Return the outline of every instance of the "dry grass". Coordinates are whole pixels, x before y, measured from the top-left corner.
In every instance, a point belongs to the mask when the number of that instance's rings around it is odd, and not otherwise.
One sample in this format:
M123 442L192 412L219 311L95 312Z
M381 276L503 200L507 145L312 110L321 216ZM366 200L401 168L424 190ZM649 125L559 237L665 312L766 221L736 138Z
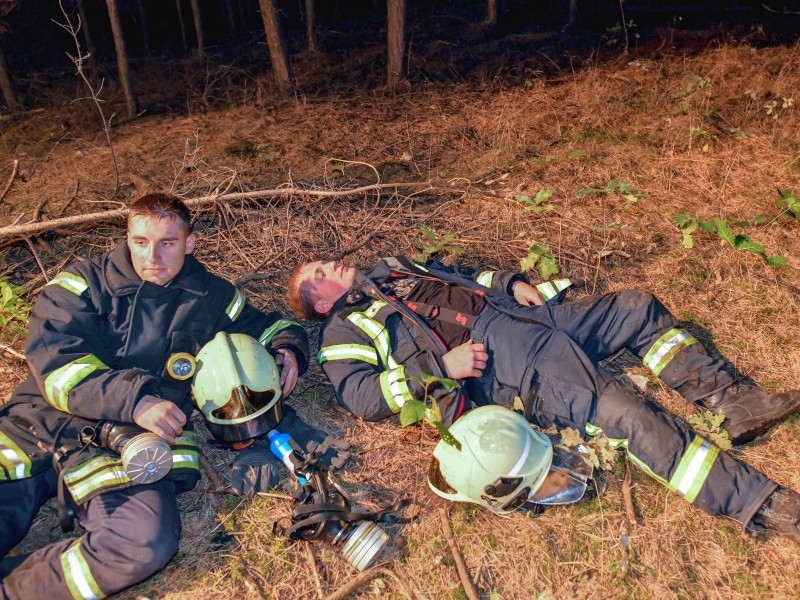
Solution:
M442 234L457 231L468 263L513 268L532 242L549 243L565 274L585 286L579 294L639 287L655 292L711 348L734 361L742 373L771 388L800 388L799 310L800 223L778 213L776 188L800 191L800 107L789 107L775 121L763 106L775 98L800 98L800 46L757 50L744 46L722 46L688 57L674 55L597 65L560 78L445 85L390 97L362 94L277 102L250 95L234 108L184 116L154 116L123 125L114 132L125 181L124 200L135 197L143 178L191 198L222 189L235 173L233 190L248 190L285 184L342 186L366 181L431 179L453 193L304 200L286 198L224 206L198 214L199 257L218 273L234 281L258 268L273 276L244 285L254 304L284 309L285 277L294 262L348 252L376 231L382 233L346 259L364 266L381 254L416 252L412 245L423 222ZM731 524L706 516L636 472L635 500L641 519L625 550L621 529L625 517L619 472L608 476L605 496L530 519L518 514L505 519L464 506L452 506L451 523L475 582L486 598L767 598L800 596L800 551L791 541L745 539ZM272 498L240 499L204 494L207 482L183 497L184 535L180 553L163 572L119 598L316 598L313 571L317 568L325 595L346 583L355 573L329 546L312 545L315 567L304 548L271 535L272 523L291 509L289 501ZM345 436L359 450L343 475L359 506L375 509L408 494L417 501L419 517L413 524L387 527L398 544L386 551L381 562L422 598L464 598L424 476L433 442L431 431L358 421L337 410L330 388L315 364L291 401L313 424ZM0 209L4 225L47 198L49 215L99 210L92 202L114 187L108 150L90 124L60 130L61 115L51 111L7 127L0 152L3 181L14 147L26 179L17 181ZM764 214L767 224L743 229L772 254L786 255L789 265L770 270L757 255L735 251L710 234L696 232L694 249L683 248L672 218L682 212L747 221ZM786 486L800 489L800 427L794 418L738 455ZM68 258L105 251L123 232L117 225L103 225L74 236L50 236L51 251L38 246L51 277ZM38 289L44 282L25 245L3 248L3 269ZM648 196L628 205L620 195L593 194L575 197L577 189L604 186L617 177ZM523 214L513 196L553 187L553 212ZM689 412L680 398L653 379L647 393L684 418ZM0 364L5 394L22 378L21 364ZM628 355L610 365L614 370L646 374ZM225 477L229 454L215 451L212 457ZM401 598L399 588L387 578L382 596ZM231 153L244 139L254 147L249 156ZM221 546L219 521L236 543ZM376 585L362 587L359 596L369 596Z

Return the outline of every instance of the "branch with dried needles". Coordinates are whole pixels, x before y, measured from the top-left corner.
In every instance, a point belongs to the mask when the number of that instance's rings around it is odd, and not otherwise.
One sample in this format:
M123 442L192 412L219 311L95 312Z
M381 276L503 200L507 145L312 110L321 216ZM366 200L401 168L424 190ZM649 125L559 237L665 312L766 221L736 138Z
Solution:
M444 508L440 508L440 516L442 524L442 528L456 565L462 585L469 600L479 600L479 594L472 581L466 564L457 544L449 522L448 511Z
M343 600L355 592L360 587L378 576L387 577L397 584L404 596L410 600L415 598L400 578L390 570L385 568L378 568L365 571L359 574L337 590L332 594L328 596L326 600Z
M12 172L6 185L2 192L0 192L0 205L4 198L10 189L15 179L18 170L19 162L16 158L13 163Z

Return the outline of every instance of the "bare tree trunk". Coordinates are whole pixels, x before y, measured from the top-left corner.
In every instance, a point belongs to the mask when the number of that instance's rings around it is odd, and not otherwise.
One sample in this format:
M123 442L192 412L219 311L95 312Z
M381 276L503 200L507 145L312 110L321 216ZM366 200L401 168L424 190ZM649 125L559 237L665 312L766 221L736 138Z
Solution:
M388 26L387 38L388 50L388 72L387 85L391 88L396 87L403 77L403 60L405 48L405 32L406 0L387 0Z
M150 40L149 29L146 14L142 0L136 0L136 2L142 33L144 50L146 55L149 55L150 51Z
M259 0L263 23L269 49L272 66L276 82L282 93L289 94L294 87L292 69L286 48L279 16L275 4L275 0Z
M126 49L116 0L106 0L110 20L113 34L116 52L120 83L125 97L128 110L130 116L134 116L137 112L137 102L134 94L133 87L129 73Z
M221 0L221 6L226 27L229 39L233 40L236 36L236 28L231 0Z
M184 55L186 55L188 51L186 28L185 23L182 4L182 0L175 0L176 8L179 21L182 42Z
M0 91L1 91L7 107L10 111L15 112L19 110L20 106L14 93L8 73L7 67L2 48L0 48Z
M90 32L88 20L87 19L83 0L76 0L76 3L80 20L80 25L87 51L92 59L94 58L95 49L93 43Z
M308 50L315 53L319 51L316 34L316 24L315 5L314 0L305 0L305 20L308 46Z
M194 19L194 24L197 42L197 50L198 58L203 59L204 57L204 48L203 31L202 18L199 5L197 0L190 0L192 10Z
M484 26L493 28L497 25L498 19L498 8L497 6L498 0L487 0L487 14L486 18L483 23Z

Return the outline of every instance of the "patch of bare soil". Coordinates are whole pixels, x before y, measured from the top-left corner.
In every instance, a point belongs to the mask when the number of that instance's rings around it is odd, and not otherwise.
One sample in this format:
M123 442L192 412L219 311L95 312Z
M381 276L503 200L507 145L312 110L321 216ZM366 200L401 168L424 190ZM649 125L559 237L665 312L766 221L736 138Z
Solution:
M0 181L6 182L15 156L21 169L0 209L1 223L26 222L37 205L48 218L116 208L149 188L169 190L188 197L291 186L339 190L370 183L431 181L431 190L403 189L344 196L282 196L229 203L224 200L197 209L198 257L219 274L235 281L258 270L264 277L249 279L242 287L257 306L285 310L285 277L297 261L342 255L352 264L365 267L380 255L416 252L422 224L442 235L454 232L467 253L457 260L489 267L517 267L532 243L549 245L563 275L580 284L578 295L637 287L654 292L710 349L731 359L742 373L769 388L800 388L800 273L800 222L775 204L779 189L800 194L800 64L797 46L757 49L744 45L714 45L689 57L672 52L586 65L574 72L421 87L391 96L345 90L328 96L277 100L258 85L230 88L230 106L146 117L117 126L113 137L123 183L115 201L106 200L115 186L109 148L83 108L51 109L12 122L3 132ZM634 496L641 523L625 537L621 471L607 476L605 495L531 519L517 514L504 519L466 506L452 506L450 521L472 577L484 597L682 598L687 597L767 598L800 596L800 551L790 540L746 540L733 523L704 515L636 470ZM180 553L164 571L119 598L237 597L306 598L330 594L355 576L355 572L330 546L292 544L271 534L272 521L289 513L290 501L278 498L241 499L204 494L206 481L183 498L184 534ZM319 367L314 363L290 401L311 423L347 438L358 450L342 475L358 506L375 509L406 495L415 500L419 517L412 524L387 526L394 541L380 559L418 598L465 597L425 475L435 435L429 428L364 423L341 412ZM36 291L70 259L104 252L123 237L122 223L106 222L33 237L30 243L2 239L2 272ZM784 485L800 490L800 428L795 417L736 455ZM786 256L787 265L772 269L759 254L736 249L716 235L697 228L689 249L673 219L683 213L703 221L725 219L735 232L763 245L766 257ZM616 373L648 377L647 394L685 419L691 408L626 354L609 364ZM354 597L403 595L395 581L386 575L360 588ZM4 357L0 393L6 397L23 376L23 363ZM552 210L527 210L519 196L534 198L541 189L553 189ZM209 451L225 478L230 454ZM222 527L236 540L225 546Z

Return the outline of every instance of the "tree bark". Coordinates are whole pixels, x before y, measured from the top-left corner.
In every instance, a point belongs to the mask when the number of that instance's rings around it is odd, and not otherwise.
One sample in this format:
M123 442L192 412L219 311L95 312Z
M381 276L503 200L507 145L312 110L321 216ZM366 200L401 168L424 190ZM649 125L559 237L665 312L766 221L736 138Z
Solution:
M184 55L186 55L188 51L187 38L186 28L185 23L182 4L182 0L175 0L176 8L177 13L179 22Z
M142 0L136 0L137 10L138 12L143 39L144 54L149 55L150 51L150 36L146 13L144 7Z
M267 40L274 76L277 84L282 93L290 94L294 86L292 69L286 48L279 16L274 0L259 0L263 23Z
M236 28L233 10L231 3L231 0L221 0L221 6L228 36L232 41L236 36Z
M498 0L487 0L487 14L486 18L483 23L484 26L493 28L497 25L498 19Z
M203 59L204 57L204 46L203 31L202 18L199 5L197 0L190 0L194 20L194 24L197 42L197 50L198 58Z
M80 20L82 34L86 45L86 49L92 60L94 56L95 50L90 32L89 24L87 19L83 0L76 0L76 3Z
M309 51L315 53L319 51L316 34L316 24L315 5L314 0L305 0L305 19L308 47Z
M128 68L128 62L125 44L116 0L106 0L106 4L108 9L116 51L120 83L122 87L130 117L137 113L137 104Z
M402 79L404 73L403 62L405 47L405 32L406 0L387 0L388 26L387 38L388 54L388 74L387 83L388 87L393 88L397 86Z
M10 111L15 112L19 110L20 106L14 93L11 81L8 75L7 65L4 56L2 48L0 46L0 88L7 107Z

